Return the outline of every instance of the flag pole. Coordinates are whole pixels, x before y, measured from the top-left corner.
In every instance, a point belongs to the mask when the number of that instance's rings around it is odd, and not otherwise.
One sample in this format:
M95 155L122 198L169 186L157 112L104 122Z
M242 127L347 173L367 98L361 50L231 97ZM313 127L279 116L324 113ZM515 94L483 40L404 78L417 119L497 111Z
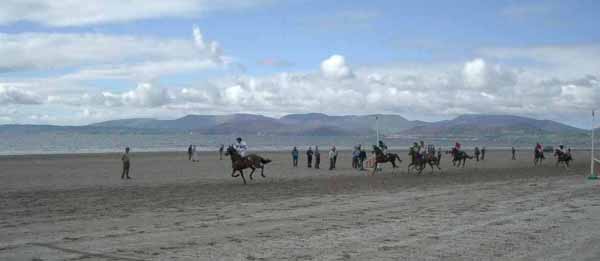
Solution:
M380 139L379 131L378 120L378 116L375 117L376 125L376 136L377 140L376 143L378 146Z
M591 155L590 172L590 176L596 176L594 172L594 162L595 164L594 150L595 136L594 138L595 126L595 112L596 111L592 110L592 115L591 136L592 140L591 149Z

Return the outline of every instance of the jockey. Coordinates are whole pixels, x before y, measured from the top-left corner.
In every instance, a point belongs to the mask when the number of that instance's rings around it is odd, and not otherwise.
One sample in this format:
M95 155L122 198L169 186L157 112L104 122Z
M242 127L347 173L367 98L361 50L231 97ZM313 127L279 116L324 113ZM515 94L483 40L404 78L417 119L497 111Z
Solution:
M540 143L536 143L535 151L539 153L542 153L543 151L543 147Z
M565 154L564 145L560 144L562 145L559 145L559 150L558 148L559 155L561 155Z
M234 145L234 147L239 154L243 157L245 157L246 156L247 146L246 142L241 139L243 138L239 137L235 140L237 141Z
M381 140L379 140L378 143L379 147L385 155L386 153L387 155L387 150L388 148L386 144L383 144L385 143Z
M411 152L412 151L414 154L415 152L415 158L417 155L419 150L419 146L417 142L414 142L412 146L409 148ZM409 154L410 156L410 153Z
M461 144L457 142L456 141L454 148L452 150L453 155L459 154L457 153L460 152L461 146Z
M426 155L427 153L426 147L425 146L424 141L421 140L419 145L419 149L418 153L422 156Z

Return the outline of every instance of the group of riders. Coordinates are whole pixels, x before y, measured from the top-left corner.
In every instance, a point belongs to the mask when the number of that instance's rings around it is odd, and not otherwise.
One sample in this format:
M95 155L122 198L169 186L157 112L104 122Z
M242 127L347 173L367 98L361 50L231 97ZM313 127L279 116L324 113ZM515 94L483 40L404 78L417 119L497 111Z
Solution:
M554 150L554 155L557 159L557 165L560 163L564 163L568 168L569 162L573 160L570 148L566 149L565 150L565 146L561 144L558 148ZM541 164L541 162L545 159L544 152L544 147L541 143L537 143L534 149L534 164L536 165Z
M245 182L244 174L242 170L246 168L252 169L250 176L251 180L255 169L261 168L261 176L265 177L263 173L264 165L271 161L254 154L247 154L248 146L239 136L235 143L228 148L226 155L232 155L233 171L232 176L236 177L241 175ZM442 150L432 145L426 145L423 141L413 143L409 150L409 155L412 161L408 166L408 172L413 169L421 173L428 164L431 168L431 172L436 167L441 170L439 165L442 157ZM400 157L396 154L388 151L388 146L380 139L377 145L373 145L373 152L374 156L369 164L373 166L373 175L376 169L379 169L378 164L388 162L392 163L393 168L397 168L395 163L397 159L401 163ZM454 147L449 151L445 152L451 155L453 166L464 167L467 159L474 158L461 149L461 144L456 142ZM561 144L554 152L554 156L557 157L557 164L562 163L568 168L569 162L573 160L571 154L571 148L567 149ZM544 159L544 147L539 143L537 143L534 150L534 164L537 165ZM236 171L239 171L239 175L236 175ZM513 149L513 158L514 156L514 147Z

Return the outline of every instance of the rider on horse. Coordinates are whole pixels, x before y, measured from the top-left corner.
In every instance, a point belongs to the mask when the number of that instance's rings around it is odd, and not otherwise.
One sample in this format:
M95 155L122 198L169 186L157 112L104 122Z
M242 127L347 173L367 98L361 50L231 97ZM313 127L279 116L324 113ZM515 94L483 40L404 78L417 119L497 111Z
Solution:
M387 154L388 147L387 146L382 140L379 140L378 142L378 146L384 154Z
M461 150L460 151L461 147L461 144L457 142L456 142L454 147L453 147L451 152L452 156L456 156Z
M235 150L243 157L247 156L246 155L247 147L247 145L245 141L243 141L241 137L238 137L234 146Z
M535 152L536 154L541 156L542 160L544 158L543 149L544 151L543 146L543 145L539 143L536 143Z
M561 144L557 150L561 155L566 153L564 149L564 145Z

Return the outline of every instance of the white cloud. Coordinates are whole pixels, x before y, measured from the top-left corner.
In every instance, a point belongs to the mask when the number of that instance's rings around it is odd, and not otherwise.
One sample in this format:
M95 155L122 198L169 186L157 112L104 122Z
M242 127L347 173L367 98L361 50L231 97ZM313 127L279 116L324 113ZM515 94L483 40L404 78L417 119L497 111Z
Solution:
M594 74L600 71L600 45L549 45L547 46L541 46L514 48L506 47L497 47L483 48L477 51L482 56L501 60L518 62L527 62L526 67L528 71L537 70L534 72L545 75L550 75L554 77L579 77L586 74Z
M345 57L340 55L333 55L321 63L321 71L323 75L327 77L340 79L345 78L349 78L353 77L353 73L349 66L346 64Z
M497 90L508 87L509 88L513 87L516 83L516 73L510 70L504 68L498 64L492 65L487 64L486 61L481 58L476 58L476 59L466 62L462 71L462 74L465 82L465 86L478 89L492 88Z
M231 0L227 1L193 0L150 1L142 0L114 0L92 1L54 0L4 0L0 7L0 24L8 24L23 21L31 22L51 26L77 26L106 23L124 22L128 21L164 17L195 17L206 12L215 10L248 8L270 2L262 0Z
M81 70L77 72L64 75L59 78L63 80L73 80L80 81L85 80L108 79L130 79L138 81L151 81L163 76L180 73L197 71L218 68L217 64L210 60L163 60L165 61L146 62L135 64L125 64L113 66L100 66Z
M209 61L221 61L226 58L222 57L222 52L215 42L209 43L209 47L197 48L197 41L191 40L174 40L145 37L121 36L98 34L64 34L42 33L0 34L0 56L4 57L0 61L0 71L14 71L38 69L51 69L82 66L95 66L106 64L120 66L120 64L149 64L163 62L205 63ZM194 37L201 35L199 30L196 26L193 30Z
M137 107L159 107L169 103L175 98L167 89L163 88L157 87L149 83L140 83L135 89L122 93L104 92L94 95L85 95L80 98L85 103L108 107L118 107L122 106Z
M207 53L214 62L219 63L223 63L222 56L222 50L219 43L215 41L206 42L198 26L193 26L193 34L194 42L197 48L201 51Z
M482 59L479 58L472 61L467 62L464 67L463 72L463 77L464 75L466 85L477 88L481 87L486 85L486 62Z
M37 95L30 91L17 88L10 86L5 86L0 83L0 105L13 104L41 104L41 99Z
M513 114L559 120L572 119L582 112L600 104L600 74L579 74L571 77L544 71L534 66L512 65L496 58L475 58L466 62L431 64L403 64L350 68L342 56L334 55L319 65L312 73L281 73L262 77L242 76L210 80L206 82L188 83L183 86L171 86L161 87L149 84L141 84L131 90L120 92L95 92L91 89L86 95L48 94L48 104L75 107L80 114L82 108L89 108L90 112L101 111L104 118L143 117L154 116L172 118L192 113L224 113L249 112L279 115L287 113L320 112L335 114L397 113L412 118L446 118L465 113L480 113ZM126 106L128 115L120 115L124 110L116 107Z

